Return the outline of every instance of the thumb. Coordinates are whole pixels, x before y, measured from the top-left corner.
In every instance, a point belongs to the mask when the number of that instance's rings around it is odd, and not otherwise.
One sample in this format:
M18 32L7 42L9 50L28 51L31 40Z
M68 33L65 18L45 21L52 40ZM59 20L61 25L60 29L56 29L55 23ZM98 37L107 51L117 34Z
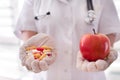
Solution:
M107 56L107 60L105 60L109 63L113 63L112 62L117 59L118 55L118 52L116 50L112 49L111 48L109 55Z

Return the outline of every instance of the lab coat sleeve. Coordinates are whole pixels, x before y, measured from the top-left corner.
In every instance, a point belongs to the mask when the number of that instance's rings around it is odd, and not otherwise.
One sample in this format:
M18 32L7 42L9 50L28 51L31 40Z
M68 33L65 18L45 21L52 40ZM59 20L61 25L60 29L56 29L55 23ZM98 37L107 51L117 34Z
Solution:
M16 25L14 32L17 37L21 39L21 31L26 30L33 31L37 32L37 31L34 18L33 5L33 1L35 0L25 0L23 6L23 7L19 16L17 20Z
M103 6L103 8L101 14L99 25L98 32L101 33L107 34L114 33L120 33L120 24L117 12L115 6L113 2L113 0L105 0L105 2Z

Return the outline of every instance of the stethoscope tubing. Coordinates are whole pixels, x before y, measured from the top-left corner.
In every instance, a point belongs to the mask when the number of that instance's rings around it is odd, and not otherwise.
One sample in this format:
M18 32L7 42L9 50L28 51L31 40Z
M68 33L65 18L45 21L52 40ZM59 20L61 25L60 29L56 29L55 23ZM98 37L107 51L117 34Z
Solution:
M89 11L90 10L94 10L93 4L92 0L87 0L87 10Z

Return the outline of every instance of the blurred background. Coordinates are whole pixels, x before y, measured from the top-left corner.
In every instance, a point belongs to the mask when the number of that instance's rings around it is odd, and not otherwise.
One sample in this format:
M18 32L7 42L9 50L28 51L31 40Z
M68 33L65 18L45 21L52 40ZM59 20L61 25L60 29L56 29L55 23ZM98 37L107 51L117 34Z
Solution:
M0 55L0 80L32 80L32 76L31 78L32 73L30 74L28 74L28 72L22 69L20 64L19 62L18 55L18 51L20 43L20 42L15 36L13 33L13 29L15 25L16 20L22 7L23 3L24 0L0 0L0 52L1 50ZM120 57L118 57L118 59L105 71L106 73L107 79L110 80L120 80ZM118 13L119 17L120 17L120 0L114 0ZM120 41L119 41L115 43L114 47L119 51L120 51Z

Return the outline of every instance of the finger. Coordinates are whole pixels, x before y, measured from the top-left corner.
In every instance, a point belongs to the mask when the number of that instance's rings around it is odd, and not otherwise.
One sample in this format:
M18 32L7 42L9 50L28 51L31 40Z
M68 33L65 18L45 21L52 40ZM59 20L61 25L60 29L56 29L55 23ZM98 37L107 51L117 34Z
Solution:
M115 58L115 60L118 56L118 52L116 50L112 49L111 48L110 54L114 54L113 55Z
M39 66L42 71L44 71L48 70L48 64L43 60L39 62Z
M27 58L25 62L25 66L26 66L28 70L32 70L31 64L33 60L34 62L34 60L33 56L31 56Z
M87 72L88 71L87 66L89 62L86 60L84 61L83 62L81 68L81 70Z
M55 60L55 58L51 57L47 57L42 60L45 60L48 65L51 65Z
M22 61L22 65L25 66L26 65L26 61L30 56L26 54L27 55L23 55L25 56L20 60Z
M19 57L21 61L23 66L25 65L26 57L27 53L26 55L25 48L24 47L20 47L19 52Z
M32 71L36 73L41 72L41 70L39 66L39 61L38 60L34 60L34 62L33 60L31 64L32 70Z
M118 55L117 51L113 50L111 50L107 58L107 62L110 63L111 63L115 60L117 59Z
M79 69L81 69L83 62L82 60L77 59L76 67Z
M90 62L87 64L87 68L88 72L94 72L98 71L96 66L95 62Z
M84 59L80 53L80 50L77 54L77 58L76 67L77 68L80 70L81 70L82 65L84 61Z
M49 65L50 65L55 62L56 58L56 54L52 52L51 56L46 56L43 60Z
M84 60L80 58L82 57L77 57L77 61L76 66L78 69L81 69L82 65L84 61Z
M106 69L106 67L107 69L109 65L110 64L103 60L97 60L95 63L98 71L101 71Z

